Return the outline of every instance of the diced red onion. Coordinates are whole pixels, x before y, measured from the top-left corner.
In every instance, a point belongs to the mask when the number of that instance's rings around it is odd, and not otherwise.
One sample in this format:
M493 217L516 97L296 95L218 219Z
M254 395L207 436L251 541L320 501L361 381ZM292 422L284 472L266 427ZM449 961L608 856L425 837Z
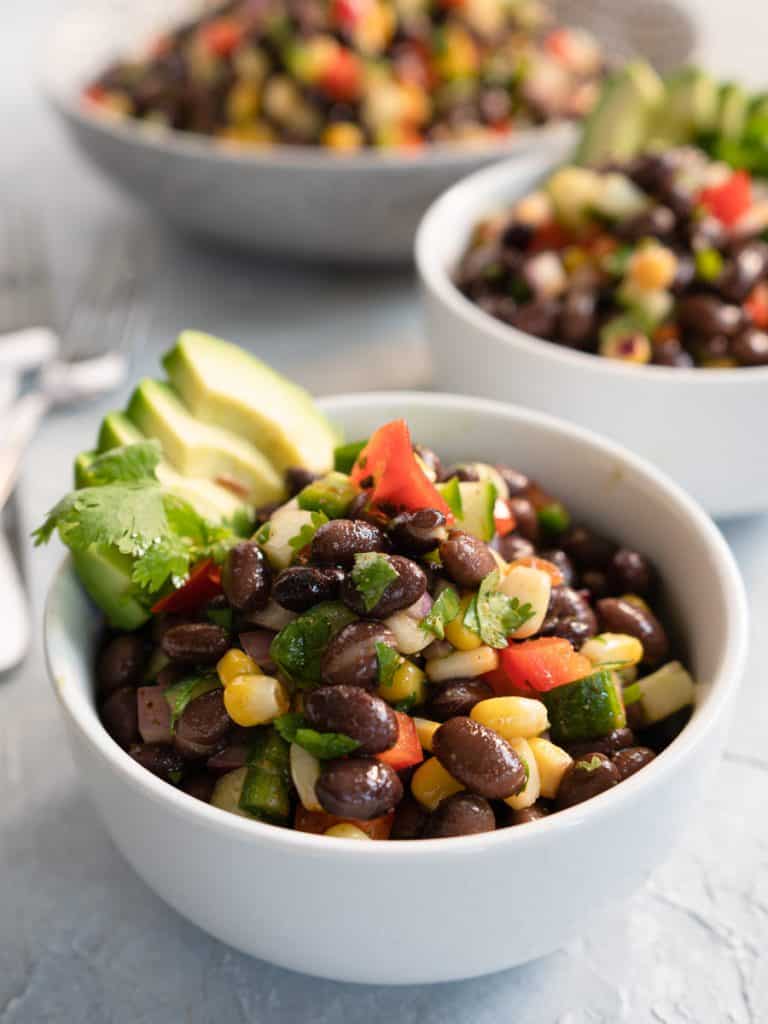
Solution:
M417 620L424 618L430 612L433 602L432 598L427 591L415 602L412 605L405 609L405 613L409 616Z
M244 650L262 669L271 670L274 666L269 653L271 643L275 635L275 631L264 629L259 629L241 633L239 639Z
M147 743L170 743L173 739L171 728L171 711L162 687L154 685L141 687L137 691L138 717L138 728L143 741Z
M452 653L454 649L448 641L436 639L426 648L422 652L425 658L430 659L445 657Z

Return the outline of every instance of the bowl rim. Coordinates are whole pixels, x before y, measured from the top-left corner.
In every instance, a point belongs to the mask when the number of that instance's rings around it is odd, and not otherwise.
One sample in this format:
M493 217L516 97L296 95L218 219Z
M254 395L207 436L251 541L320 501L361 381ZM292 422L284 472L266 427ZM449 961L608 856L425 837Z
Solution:
M246 819L207 804L163 782L137 763L110 737L95 714L93 700L78 686L62 686L52 638L58 624L54 599L64 577L73 574L70 556L64 557L49 586L44 613L44 647L49 680L68 719L88 745L123 782L173 813L190 818L240 841L271 842L288 852L305 850L315 855L379 858L383 860L432 856L439 849L444 857L461 856L503 843L548 842L547 838L607 818L623 804L632 804L646 787L661 784L692 750L705 740L725 710L743 675L748 641L748 608L744 585L729 546L713 522L693 499L654 465L589 430L545 414L507 403L452 394L433 394L415 391L380 391L322 397L318 404L332 417L353 410L372 411L387 404L412 405L417 401L422 408L465 413L478 410L513 421L524 419L555 439L574 439L599 451L607 458L618 460L666 497L689 522L689 526L703 538L713 557L717 581L728 610L725 626L725 640L716 671L712 675L710 696L674 741L644 769L618 786L588 801L529 824L526 829L502 829L487 833L453 838L449 844L440 839L405 840L392 843L329 843L326 837Z
M49 32L41 49L44 55L38 75L43 94L54 110L69 121L147 150L217 162L290 170L347 168L351 170L384 169L394 173L451 166L471 168L479 162L498 160L539 147L550 148L575 144L577 129L574 122L563 119L538 126L527 126L511 133L505 140L466 146L449 142L429 144L412 152L368 148L352 154L334 153L319 146L278 145L263 148L229 145L210 136L171 129L151 130L134 119L114 117L90 111L71 88L62 88L55 78L56 55L64 33L73 30L84 12L93 9L93 0L83 0L61 16Z
M544 163L541 154L537 159L527 154L514 160L505 160L471 173L447 189L428 207L417 229L414 245L415 261L421 282L451 314L475 330L491 336L497 341L530 357L563 367L595 372L611 378L621 377L646 382L664 380L703 386L731 385L738 382L768 379L768 367L715 368L705 372L700 368L675 368L650 364L628 366L619 361L576 350L536 336L504 323L487 313L460 292L452 280L438 243L445 223L455 221L455 211L469 197L495 189L500 183L510 180L507 202L512 203L531 191L514 184L521 177L539 170L543 179L561 162L555 157ZM461 228L467 235L476 222L464 219ZM495 212L489 200L488 213Z

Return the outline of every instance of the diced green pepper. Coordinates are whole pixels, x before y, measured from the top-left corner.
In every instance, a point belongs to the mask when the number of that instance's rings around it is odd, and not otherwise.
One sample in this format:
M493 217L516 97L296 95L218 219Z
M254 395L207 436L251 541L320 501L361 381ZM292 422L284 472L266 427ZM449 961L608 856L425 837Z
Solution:
M354 613L340 602L322 602L295 619L281 630L273 640L270 649L270 657L285 673L299 685L311 686L320 682L320 667L322 656L331 638L345 626L356 619Z
M239 808L271 821L284 822L288 820L291 810L290 787L289 745L274 729L270 727L260 735L250 752L246 774L239 800Z
M347 474L334 471L326 476L307 485L298 495L298 502L300 509L323 512L329 519L343 517L359 491Z
M537 513L538 522L541 527L546 531L553 534L561 534L568 530L571 521L569 512L563 504L558 501L554 501L540 508Z
M339 446L334 450L334 470L341 473L349 474L351 471L359 455L367 444L367 440L363 440Z
M556 687L543 695L551 724L550 731L553 742L560 743L596 739L626 725L624 707L611 671L603 669L579 680Z

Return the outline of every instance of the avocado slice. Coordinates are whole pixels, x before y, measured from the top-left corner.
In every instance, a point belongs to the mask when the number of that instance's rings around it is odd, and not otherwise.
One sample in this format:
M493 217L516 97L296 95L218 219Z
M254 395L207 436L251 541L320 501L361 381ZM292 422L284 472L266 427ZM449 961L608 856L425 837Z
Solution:
M689 143L699 135L711 132L715 124L719 107L718 84L712 77L697 67L686 67L666 79L666 97L653 126L653 135L671 145L679 145Z
M131 579L133 559L110 546L94 545L84 551L72 551L71 555L76 571L88 594L105 615L109 625L114 628L125 630L136 630L150 618L150 607L144 604Z
M326 419L306 392L277 373L253 355L230 343L200 332L188 330L182 332L175 346L162 361L171 382L193 416L204 423L219 425L253 444L282 472L289 466L301 466L317 473L325 473L333 467L333 450L339 439Z
M76 458L74 464L74 485L76 489L84 488L90 485L88 471L93 460L98 453L94 451L87 451L79 454Z
M600 97L594 110L585 122L576 158L579 163L597 165L608 161L629 159L637 153L647 138L650 123L665 98L664 84L654 69L646 61L638 60L629 63L609 76L602 88Z
M205 478L186 477L177 471L164 459L157 465L156 474L161 485L166 489L187 501L205 518L215 521L234 516L243 506L243 500L225 488ZM98 452L102 453L112 448L136 443L144 439L144 435L122 412L112 412L105 417L101 425L98 441ZM77 487L88 485L80 479L87 479L87 459L92 458L92 453L82 453L77 458L75 466Z
M127 418L144 434L161 442L165 456L176 471L186 477L199 477L222 484L239 496L241 501L261 506L281 500L284 495L283 480L263 454L251 443L227 430L201 422L188 410L172 387L148 378L141 382L132 395L126 411Z
M736 141L740 140L743 136L746 124L749 102L746 92L737 83L725 83L720 87L719 98L719 106L716 123L716 130L721 140Z

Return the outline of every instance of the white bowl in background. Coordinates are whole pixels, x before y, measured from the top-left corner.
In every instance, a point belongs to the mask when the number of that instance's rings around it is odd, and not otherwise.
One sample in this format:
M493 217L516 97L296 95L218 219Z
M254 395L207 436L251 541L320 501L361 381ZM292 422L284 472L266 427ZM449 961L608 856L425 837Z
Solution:
M722 517L768 511L768 446L763 442L768 432L768 368L707 370L628 365L539 339L493 318L464 296L451 279L476 223L488 214L506 208L534 188L560 162L554 157L545 173L539 160L525 159L505 162L478 172L452 187L430 207L417 233L416 255L436 388L512 401L559 416L603 433L656 464L692 494L712 515Z
M502 404L462 397L402 392L352 395L324 400L321 404L349 438L365 437L379 424L404 415L415 437L451 461L466 457L508 462L533 475L568 503L576 519L649 554L661 571L667 602L685 638L687 661L700 682L694 716L678 738L655 761L620 786L585 803L529 825L456 839L361 843L332 840L246 820L203 803L159 780L129 757L104 731L94 706L92 668L100 620L67 561L54 580L46 608L45 641L50 674L65 717L76 766L118 848L147 884L176 910L208 932L240 950L288 968L338 980L381 984L439 982L486 974L545 955L596 922L600 907L622 905L669 851L689 815L699 810L709 770L715 765L723 741L730 705L744 666L748 613L742 583L727 545L707 516L674 484L648 464L588 432L540 414Z
M89 0L65 17L54 32L46 56L44 78L46 92L81 151L111 179L177 227L241 247L292 257L378 263L410 261L417 222L433 199L467 172L513 154L534 150L566 156L575 141L575 127L564 123L521 132L502 143L474 149L438 144L412 156L377 150L342 157L316 147L277 146L263 150L231 149L208 138L175 131L153 132L131 120L116 120L88 111L79 100L82 87L114 59L136 48L137 43L200 9L199 0L168 0L161 12L157 0Z

